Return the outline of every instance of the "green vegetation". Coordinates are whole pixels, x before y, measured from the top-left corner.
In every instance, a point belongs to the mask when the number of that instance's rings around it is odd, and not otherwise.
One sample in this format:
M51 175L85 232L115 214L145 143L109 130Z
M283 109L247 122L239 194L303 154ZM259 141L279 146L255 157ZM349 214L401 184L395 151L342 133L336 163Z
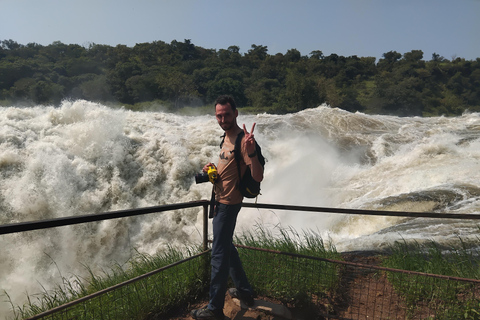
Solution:
M53 314L50 319L64 319L67 314L69 319L145 319L154 314L167 312L173 308L187 303L198 298L204 291L207 276L205 272L209 262L208 257L200 257L181 264L98 296L87 301L68 308L64 311ZM138 253L126 266L116 265L102 277L92 273L91 269L87 267L90 276L86 279L75 276L73 280L62 277L62 283L58 285L52 290L45 290L41 293L28 297L28 302L23 306L16 307L12 304L15 319L22 319L33 316L69 302L129 280L174 263L194 254L193 250L188 250L185 254L170 248L166 253L155 256L150 256Z
M322 301L326 303L323 307L335 312L332 308L339 290L345 290L342 276L352 276L341 265L304 257L300 255L337 260L342 260L341 255L330 245L325 243L317 233L305 232L301 235L291 229L279 230L279 234L274 234L262 227L257 227L254 231L245 233L235 239L239 245L279 251L291 254L280 254L243 248L238 249L248 276L256 292L260 295L277 299L292 306L303 308ZM50 315L51 319L69 318L82 319L106 318L111 319L149 319L157 317L168 317L169 312L178 308L182 308L199 299L206 300L208 296L209 274L209 254L196 258L76 305L64 311ZM384 273L401 300L397 301L390 297L392 303L406 304L408 319L480 319L480 301L477 282L450 280L445 277L436 278L423 275L385 271L378 271L377 277ZM99 291L181 260L198 252L198 249L187 249L185 254L172 249L156 257L138 254L125 266L116 265L102 277L91 273L87 279L76 278L70 279L62 278L63 282L54 289L29 297L28 303L21 307L14 307L16 319L32 316L65 303ZM480 280L479 255L478 249L470 248L460 239L461 248L450 248L446 251L434 242L406 244L398 242L391 246L391 252L383 258L383 267Z
M478 283L457 281L453 282L445 278L437 278L406 274L389 273L388 277L395 289L404 299L407 305L408 314L412 316L424 306L438 311L435 319L480 319L480 299L478 295ZM461 248L443 248L433 241L424 243L412 242L397 242L391 246L391 254L383 261L383 265L387 267L446 276L471 279L480 279L480 272L478 247L470 248L460 238Z
M57 42L45 46L34 43L23 45L11 40L2 40L0 44L0 104L4 106L16 104L58 104L64 99L83 99L105 103L119 103L134 110L157 110L159 105L170 111L177 111L186 106L193 108L210 105L218 95L226 93L234 95L239 105L255 112L284 113L293 112L327 103L331 106L351 111L409 116L459 115L467 110L480 112L480 58L470 61L460 58L447 59L435 54L426 62L420 49L402 54L394 51L386 52L378 62L375 57L340 56L333 54L326 56L319 49L305 56L295 49L291 49L284 53L269 54L266 46L253 44L247 52L242 54L238 46L215 50L195 46L189 39L182 42L173 40L170 44L160 41L137 44L133 47L91 44L87 47Z
M210 263L208 254L161 272L68 309L68 318L85 319L105 318L110 319L146 319L155 315L167 314L172 309L184 306L200 297L206 298L208 294ZM309 302L309 295L323 293L333 288L337 277L334 264L329 266L322 262L286 256L248 250L238 249L248 276L258 293L299 304ZM63 277L63 283L52 290L30 297L27 304L22 307L14 307L16 319L23 319L71 301L136 277L183 259L185 254L171 248L167 253L153 257L139 254L125 266L115 265L105 276L101 277L90 272L90 276L87 280L76 277L72 281ZM326 249L321 238L309 233L302 239L297 235L292 237L286 232L282 232L282 238L276 239L269 233L259 227L259 236L254 237L248 233L237 240L246 245L322 257L326 256L340 258L339 254L334 251ZM188 250L187 256L194 255L196 250ZM57 317L61 319L65 314L60 312ZM52 319L56 319L54 314Z
M250 281L258 294L274 298L298 306L302 306L310 304L313 297L324 297L335 290L339 282L338 265L322 261L307 259L302 257L257 251L239 249L241 254L244 267ZM241 237L236 239L236 243L246 246L260 248L313 257L342 260L341 256L333 246L326 245L318 234L307 232L300 236L294 229L279 229L279 235L275 235L258 226L254 232L246 232Z

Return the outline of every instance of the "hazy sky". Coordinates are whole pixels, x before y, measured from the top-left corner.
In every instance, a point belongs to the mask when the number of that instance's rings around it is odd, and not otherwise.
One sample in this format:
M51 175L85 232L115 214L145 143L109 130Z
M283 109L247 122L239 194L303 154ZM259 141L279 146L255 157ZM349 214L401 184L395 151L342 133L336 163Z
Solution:
M480 0L265 0L39 0L0 0L0 40L11 39L22 44L33 42L45 45L58 41L83 45L90 43L112 45L122 44L132 47L137 43L150 42L158 40L169 43L174 40L190 39L193 44L209 49L226 49L232 45L239 46L242 53L248 52L252 44L267 46L269 54L284 53L294 48L307 55L314 50L320 50L326 55L334 53L345 56L370 56L381 58L383 54L393 50L403 54L412 50L423 50L425 60L430 60L434 52L446 58L458 57L473 60L480 56Z

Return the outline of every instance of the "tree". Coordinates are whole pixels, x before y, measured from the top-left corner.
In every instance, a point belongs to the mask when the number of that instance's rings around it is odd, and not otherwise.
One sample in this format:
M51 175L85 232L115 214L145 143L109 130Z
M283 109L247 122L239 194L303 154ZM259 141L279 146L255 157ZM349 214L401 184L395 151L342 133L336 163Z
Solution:
M102 102L111 101L113 97L112 97L108 83L105 75L99 75L91 80L86 81L81 83L80 86L81 92L84 98L84 99L92 101L98 101Z
M4 40L0 42L1 48L5 50L8 50L13 51L18 49L22 47L23 46L17 43L18 42L11 40L13 39L8 39L10 40Z
M441 62L445 60L445 58L436 53L434 53L433 52L431 61L436 62Z
M156 87L152 85L154 83L147 73L140 75L135 75L127 79L125 83L125 86L128 92L130 99L135 103L139 102L150 101L156 98Z
M218 57L223 64L229 67L235 67L233 66L240 67L241 55L239 52L240 48L237 46L230 46L227 50L223 49L220 49L218 53Z
M395 51L390 51L388 52L383 54L383 59L380 59L378 63L378 69L381 71L392 71L396 63L401 59L402 55L399 53Z
M58 104L62 100L63 94L63 88L56 84L49 81L37 81L31 89L31 97L34 102L40 104L51 104L49 103Z
M281 101L285 106L286 110L299 111L304 109L318 106L320 102L319 99L318 94L315 88L315 83L309 78L307 78L296 70L292 69L288 69L285 83L286 87L281 96Z
M156 82L158 86L158 91L161 92L161 98L173 102L174 107L177 109L184 105L189 103L192 100L198 97L198 93L195 89L195 85L193 81L193 77L184 74L173 69L171 69L157 75Z
M238 46L231 46L226 49L205 49L194 45L188 38L181 42L175 40L170 43L159 41L137 44L132 48L122 45L113 47L91 43L86 46L67 44L57 41L47 46L31 43L23 45L11 40L0 41L0 98L4 101L19 99L48 104L57 103L65 98L79 98L100 101L117 101L130 104L159 99L173 106L209 104L220 94L229 93L235 95L240 106L250 106L276 112L297 111L327 102L332 106L352 111L361 110L367 113L384 113L400 115L456 115L467 109L480 111L480 58L470 61L458 57L448 60L435 53L430 61L424 61L422 50L413 50L403 55L395 51L389 51L376 63L374 57L340 56L333 53L326 57L321 50L312 51L308 57L303 57L297 49L289 49L285 54L279 53L269 55L267 46L253 44L246 54L242 55Z
M237 103L239 107L244 107L247 100L245 96L244 86L243 82L229 78L223 78L210 82L209 84L207 92L207 98L209 102L213 101L220 95L224 94L228 94L234 96Z
M118 62L114 69L110 69L107 75L107 80L110 87L112 91L113 96L119 101L125 103L133 103L134 101L132 97L130 96L129 91L126 85L128 79L132 77L137 75L141 75L142 71L141 67L135 61L131 61L128 59L124 62L122 61Z
M311 59L322 60L324 57L323 52L319 50L315 50L310 53L310 57Z
M301 53L296 49L289 49L285 55L285 60L289 62L296 62L300 61L301 57Z
M252 44L251 48L245 56L250 67L257 67L259 66L261 61L263 61L267 58L267 54L268 50L267 46L264 46Z
M263 78L258 80L253 83L247 88L245 90L246 97L249 101L249 105L255 108L262 108L271 107L278 102L279 94L280 96L282 86L278 79L271 79Z
M406 61L413 63L418 63L423 57L423 51L419 50L413 50L410 52L408 52L404 54L403 59Z
M193 43L192 44L190 39L185 39L183 43L175 40L174 39L171 43L171 47L180 54L181 57L183 61L197 59L199 55L194 44Z

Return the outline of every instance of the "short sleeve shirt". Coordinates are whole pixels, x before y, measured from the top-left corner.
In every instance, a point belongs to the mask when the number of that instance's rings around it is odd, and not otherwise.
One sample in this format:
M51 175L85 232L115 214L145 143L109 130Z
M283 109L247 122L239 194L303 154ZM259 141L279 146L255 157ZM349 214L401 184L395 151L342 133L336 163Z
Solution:
M241 203L243 201L243 197L237 186L239 179L237 166L234 153L234 142L232 144L226 137L221 149L217 168L219 177L215 184L216 201L220 202L220 203L232 205ZM243 141L244 137L242 137L241 150L241 155L240 167L242 177L245 172L247 165L251 165L251 161L246 150L243 145Z

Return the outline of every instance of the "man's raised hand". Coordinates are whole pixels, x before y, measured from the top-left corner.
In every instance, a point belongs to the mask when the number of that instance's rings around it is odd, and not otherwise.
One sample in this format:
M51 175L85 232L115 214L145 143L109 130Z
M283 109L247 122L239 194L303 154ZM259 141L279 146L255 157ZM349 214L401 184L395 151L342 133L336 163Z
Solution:
M246 129L245 124L243 124L243 128L245 136L244 141L245 146L248 153L249 154L251 154L255 152L255 143L254 134L253 134L256 123L254 123L249 134Z

